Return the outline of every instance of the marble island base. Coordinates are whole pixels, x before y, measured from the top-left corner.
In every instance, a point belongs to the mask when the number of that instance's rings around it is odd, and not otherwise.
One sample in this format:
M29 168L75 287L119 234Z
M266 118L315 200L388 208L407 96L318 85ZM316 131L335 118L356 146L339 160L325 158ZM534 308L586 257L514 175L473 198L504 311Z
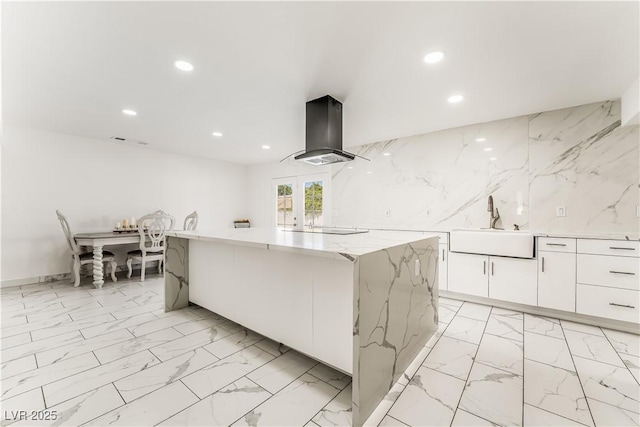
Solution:
M349 254L276 249L267 245L247 245L185 237L168 237L165 282L166 311L183 308L192 302L348 374L352 376L353 426L360 426L378 405L437 329L438 323L437 305L438 293L437 278L438 238L416 233L415 240L354 256Z

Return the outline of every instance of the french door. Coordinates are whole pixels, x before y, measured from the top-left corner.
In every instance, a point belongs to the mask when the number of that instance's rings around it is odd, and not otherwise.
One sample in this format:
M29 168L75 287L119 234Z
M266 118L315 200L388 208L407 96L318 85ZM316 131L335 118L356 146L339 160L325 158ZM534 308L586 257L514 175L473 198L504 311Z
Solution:
M326 173L315 174L272 179L272 194L274 219L273 221L276 226L282 228L294 228L326 226L331 224L330 193L330 175Z

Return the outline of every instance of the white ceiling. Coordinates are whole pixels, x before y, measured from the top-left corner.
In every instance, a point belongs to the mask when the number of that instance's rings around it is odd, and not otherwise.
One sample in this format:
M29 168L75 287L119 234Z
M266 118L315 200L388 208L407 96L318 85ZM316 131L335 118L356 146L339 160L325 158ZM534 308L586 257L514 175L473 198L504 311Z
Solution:
M105 139L115 135L150 142L150 148L248 164L277 160L304 147L305 101L328 94L344 102L344 147L619 97L639 75L639 2L594 2L317 2L254 3L202 2L92 2L2 3L2 61L3 107L6 123ZM424 64L421 57L433 48L446 51L445 61L431 67ZM172 65L179 58L192 62L196 69L187 75ZM461 104L449 105L445 98L458 91L466 97ZM121 114L123 107L138 111L136 118ZM216 129L224 133L223 139L210 136ZM261 150L263 143L273 149Z

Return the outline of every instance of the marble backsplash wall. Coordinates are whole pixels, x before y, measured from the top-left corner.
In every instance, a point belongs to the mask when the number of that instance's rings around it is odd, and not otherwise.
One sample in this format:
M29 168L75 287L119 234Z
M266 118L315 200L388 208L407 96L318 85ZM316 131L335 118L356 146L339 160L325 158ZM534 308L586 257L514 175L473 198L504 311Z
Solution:
M501 216L498 226L509 230L517 223L521 228L539 231L590 232L638 232L640 219L636 218L636 207L639 203L640 144L638 126L620 127L620 100L615 100L513 118L365 145L357 148L356 153L371 160L332 166L333 225L436 230L457 227L479 228L488 226L487 198L491 194ZM567 217L556 217L556 207L565 206Z

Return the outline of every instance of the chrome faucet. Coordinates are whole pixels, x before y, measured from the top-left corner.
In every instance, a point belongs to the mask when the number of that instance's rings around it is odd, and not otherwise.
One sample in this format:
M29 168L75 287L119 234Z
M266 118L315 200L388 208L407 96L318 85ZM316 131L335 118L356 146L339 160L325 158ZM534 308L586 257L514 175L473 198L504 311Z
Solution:
M494 214L494 207L493 198L491 194L488 198L488 206L487 211L491 213L490 216L490 229L496 229L496 224L499 219L500 219L500 215L498 210L499 209L495 208L495 217Z

